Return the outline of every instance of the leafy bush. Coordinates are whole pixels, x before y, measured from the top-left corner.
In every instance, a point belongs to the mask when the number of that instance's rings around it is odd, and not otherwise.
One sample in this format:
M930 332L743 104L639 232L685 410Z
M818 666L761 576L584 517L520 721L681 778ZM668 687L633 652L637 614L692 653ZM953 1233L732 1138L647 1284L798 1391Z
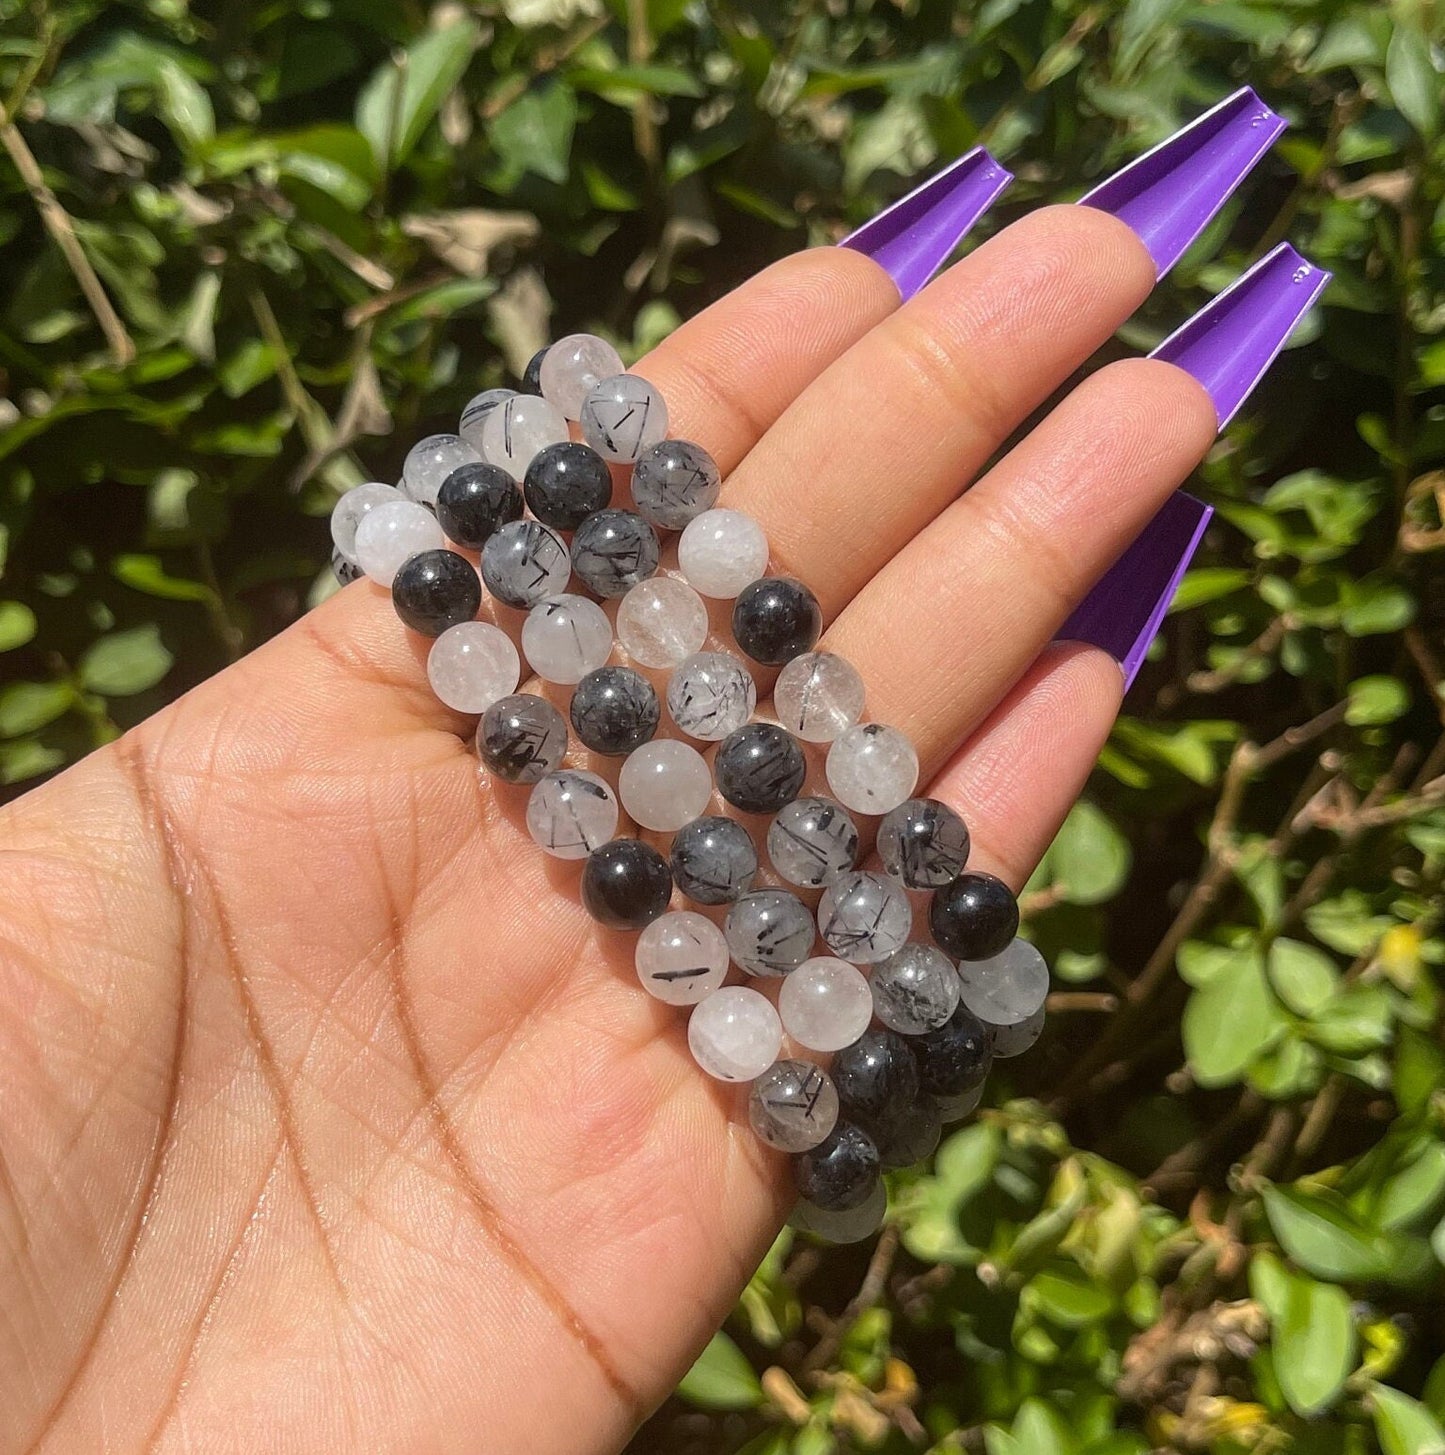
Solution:
M1028 918L1060 981L1046 1039L996 1076L987 1108L895 1187L893 1219L875 1246L823 1251L784 1233L721 1336L633 1448L811 1455L834 1448L980 1450L992 1455L1125 1455L1150 1448L1409 1454L1445 1450L1440 1266L1445 1250L1445 1055L1440 1046L1441 882L1445 869L1445 584L1437 567L1445 540L1445 158L1436 6L1370 0L1133 0L1119 7L1053 0L761 7L654 0L521 0L437 7L345 0L282 6L149 0L0 0L0 189L0 653L0 776L22 787L100 742L292 619L327 588L325 511L350 482L395 477L405 441L451 420L468 394L515 371L548 333L594 326L634 354L772 256L842 235L935 161L984 140L1020 174L988 226L1076 189L1247 79L1295 123L1273 156L1113 347L1141 350L1286 233L1336 275L1321 309L1200 473L1220 514L1089 790L1030 886Z

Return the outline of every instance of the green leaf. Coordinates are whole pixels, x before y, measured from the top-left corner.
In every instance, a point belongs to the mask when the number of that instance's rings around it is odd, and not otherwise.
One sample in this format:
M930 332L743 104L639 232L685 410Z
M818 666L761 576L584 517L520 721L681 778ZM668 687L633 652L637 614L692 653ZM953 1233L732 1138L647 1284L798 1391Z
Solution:
M1267 1253L1258 1253L1251 1262L1250 1291L1269 1315L1273 1331L1274 1368L1281 1390L1292 1409L1303 1417L1315 1414L1332 1404L1357 1363L1357 1337L1348 1294L1342 1289L1287 1270Z
M1346 722L1358 726L1385 724L1396 720L1408 711L1411 703L1410 693L1403 683L1391 676L1375 675L1357 679L1349 685Z
M1239 568L1211 567L1189 571L1177 590L1170 607L1171 614L1189 610L1206 603L1220 599L1248 586L1251 579L1250 572Z
M1107 1317L1115 1309L1115 1299L1108 1289L1095 1285L1076 1269L1070 1272L1045 1270L1040 1272L1026 1284L1021 1292L1021 1301L1052 1322L1066 1328L1080 1328Z
M115 558L112 569L117 579L134 589L162 599L182 601L218 601L215 593L207 584L168 575L159 558L153 555L125 554Z
M1339 982L1338 969L1332 960L1320 950L1293 940L1279 939L1271 946L1268 957L1269 978L1274 990L1289 1009L1302 1016L1311 1017L1334 996Z
M565 85L553 83L526 92L497 116L491 125L490 139L508 174L515 180L530 171L558 185L568 178L573 134L577 116L577 104L574 92Z
M1427 141L1434 137L1439 128L1441 95L1445 80L1435 69L1429 40L1420 28L1398 16L1386 53L1385 77L1394 105Z
M1272 1186L1264 1188L1263 1199L1267 1217L1277 1239L1293 1261L1316 1276L1338 1282L1374 1281L1412 1285L1428 1275L1433 1260L1425 1240L1392 1233L1385 1233L1366 1227L1338 1194L1300 1191L1296 1188Z
M406 160L466 70L477 44L477 28L469 21L454 20L414 41L401 56L382 64L362 90L356 107L356 127L370 143L381 168L394 167Z
M74 689L67 682L19 682L0 688L0 738L15 738L35 731L63 715L75 702Z
M1415 613L1414 599L1406 588L1397 582L1375 576L1347 582L1342 595L1345 604L1340 617L1341 626L1349 635L1359 637L1399 631L1409 624Z
M95 642L83 656L79 665L79 678L86 688L103 696L125 696L144 691L157 684L168 673L173 661L172 655L160 640L158 628L153 624L114 633Z
M1405 1229L1432 1216L1445 1198L1445 1146L1436 1141L1427 1141L1418 1153L1385 1182L1373 1211L1374 1221L1381 1227L1392 1230Z
M64 764L65 754L61 750L44 744L32 737L9 741L0 741L0 783L11 784L48 772Z
M9 651L24 645L34 638L37 626L36 618L32 610L20 601L0 601L0 651Z
M677 1394L692 1403L711 1410L742 1410L755 1408L762 1403L763 1395L759 1380L750 1363L730 1338L721 1331L714 1335L705 1349L677 1387Z
M1405 1393L1387 1386L1376 1384L1370 1393L1375 1428L1383 1455L1441 1455L1445 1450L1445 1430L1425 1406Z
M1086 800L1080 800L1069 813L1049 851L1050 866L1064 899L1077 904L1099 904L1112 898L1122 886L1129 872L1131 855L1127 840L1101 810Z
M1253 1059L1276 1041L1287 1028L1286 1020L1269 987L1261 957L1255 951L1230 962L1203 987L1194 991L1185 1009L1182 1027L1185 1052L1201 1086L1221 1086L1238 1080Z

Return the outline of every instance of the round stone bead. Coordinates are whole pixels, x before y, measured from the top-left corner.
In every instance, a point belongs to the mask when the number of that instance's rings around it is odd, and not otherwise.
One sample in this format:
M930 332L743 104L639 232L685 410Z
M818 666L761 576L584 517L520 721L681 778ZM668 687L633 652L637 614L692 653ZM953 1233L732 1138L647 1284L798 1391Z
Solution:
M651 845L634 838L620 838L601 845L588 856L582 875L581 895L584 908L599 923L614 929L642 929L663 914L667 908L672 886L667 863Z
M620 355L610 343L594 335L578 333L565 336L546 349L542 356L538 376L541 393L570 420L579 420L583 404L588 395L601 381L622 373L624 367Z
M482 457L478 450L457 434L437 434L425 438L410 448L403 465L401 490L410 498L418 503L435 504L441 485L450 474L461 465L480 462Z
M531 694L514 694L499 699L487 708L477 732L477 747L480 760L491 773L506 782L523 785L534 784L561 765L568 745L567 725L560 712L544 699Z
M856 866L860 843L858 830L852 819L841 806L826 798L805 796L783 807L770 824L767 836L768 853L774 867L782 878L796 885L815 888L826 885Z
M878 1134L876 1141L884 1170L894 1170L917 1166L933 1155L941 1139L942 1119L937 1105L930 1100L920 1100L886 1125Z
M876 847L887 872L913 889L938 888L948 884L963 871L970 849L969 833L961 816L948 806L933 798L909 798L888 813L879 824Z
M822 1069L808 1061L786 1059L775 1062L754 1081L749 1097L749 1121L756 1135L766 1144L778 1150L791 1153L806 1151L818 1145L833 1131L838 1115L838 1097L830 1077Z
M832 1073L838 1092L843 1116L865 1127L876 1129L886 1127L917 1101L920 1089L919 1069L909 1043L891 1030L869 1028L834 1057Z
M934 893L929 912L930 925L934 938L942 949L959 960L982 961L997 955L1010 945L1018 929L1019 915L1016 899L1006 884L995 876L976 871L967 871Z
M710 906L735 902L751 889L758 869L758 856L751 837L740 823L720 816L710 815L694 819L676 832L671 845L670 862L674 880L680 891L694 902Z
M699 652L680 663L669 680L667 698L669 712L676 726L689 736L704 741L719 741L746 724L756 708L757 690L754 678L741 660L729 652Z
M480 551L495 531L505 523L519 519L523 512L522 494L508 473L497 466L482 461L459 466L442 482L436 502L437 518L449 539L470 550Z
M1014 1026L1041 1011L1048 993L1050 980L1047 964L1038 949L1026 940L1015 938L1004 950L987 959L961 962L958 970L963 1003L989 1026Z
M953 964L935 947L911 941L876 965L871 974L871 987L875 1012L883 1024L905 1035L917 1035L940 1026L949 1019L960 1001L960 981Z
M982 1082L968 1090L951 1096L935 1096L931 1099L939 1112L941 1121L945 1126L962 1120L972 1114L981 1102L985 1090L984 1083Z
M373 506L365 515L357 528L355 539L356 562L370 579L382 586L390 588L398 570L406 560L423 552L443 548L445 541L441 527L430 510L408 499L400 499Z
M379 482L366 482L345 492L336 502L330 518L331 535L335 547L345 561L354 565L356 561L355 548L357 530L364 516L375 506L406 498L395 487Z
M991 1048L988 1028L962 1002L943 1025L909 1040L918 1068L920 1087L929 1094L940 1097L954 1097L981 1084L986 1077L991 1063Z
M798 742L782 728L768 722L754 722L739 728L721 743L714 760L714 771L719 792L726 801L745 812L760 813L774 812L797 797L806 776L806 759Z
M486 390L474 396L462 410L457 433L480 454L482 446L482 432L487 419L497 406L515 395L517 391L503 387Z
M643 452L636 461L631 482L633 501L638 512L660 529L681 530L695 518L715 505L721 486L720 471L712 456L698 444L681 439L664 439Z
M636 513L618 509L604 509L589 515L577 528L572 543L572 564L579 578L598 596L609 598L624 596L630 589L656 572L660 559L660 545L654 529Z
M560 769L548 773L537 782L529 798L526 817L529 834L540 847L555 857L568 860L585 858L608 841L616 831L619 813L616 797L604 780L592 773L573 769Z
M606 663L612 647L612 627L604 611L591 599L576 594L563 594L543 600L531 609L522 627L521 639L523 652L532 668L543 680L560 684L574 684Z
M821 1208L837 1212L859 1207L871 1197L877 1188L881 1163L876 1146L864 1129L842 1120L822 1143L797 1157L794 1163L795 1182L802 1197Z
M502 524L487 541L481 552L481 574L488 591L504 604L518 608L530 608L545 599L565 592L571 575L571 563L566 543L556 532L534 520L519 519Z
M916 787L919 771L917 753L908 737L896 728L876 723L865 723L849 728L831 743L826 762L826 776L835 796L850 809L864 814L885 814L908 798Z
M642 827L658 831L676 831L696 818L707 806L711 796L711 781L705 760L689 745L673 739L660 739L644 744L629 754L619 774L619 790L624 805L631 816Z
M865 690L861 676L853 666L843 658L827 652L808 652L793 658L781 670L774 685L773 708L781 723L806 742L831 742L858 722L864 707Z
M811 958L785 977L777 1001L782 1024L793 1040L810 1049L825 1052L837 1051L855 1041L867 1029L874 1009L867 979L853 965L828 957Z
M474 620L481 605L481 583L475 567L463 557L447 548L423 552L408 559L398 568L392 583L393 603L399 617L406 626L427 636L439 637L450 628Z
M662 914L643 930L636 945L635 966L643 987L657 999L672 1005L695 1005L724 982L730 963L725 939L720 929L704 916L691 911L675 911Z
M666 438L668 430L668 411L662 395L651 383L637 375L619 372L593 386L582 402L579 418L584 440L606 458L615 463L633 464L647 449Z
M989 1025L993 1059L1003 1059L1015 1057L1027 1051L1037 1042L1045 1026L1046 1016L1045 1007L1041 1005L1033 1014L1013 1025Z
M789 1219L789 1226L835 1245L848 1245L861 1242L876 1233L883 1224L887 1210L887 1194L883 1182L878 1180L867 1198L855 1208L839 1211L824 1209L805 1199L798 1200Z
M770 665L780 665L811 649L821 633L822 615L817 598L803 583L787 577L765 577L749 584L738 595L732 614L733 635L740 649L753 660Z
M488 461L504 469L517 481L522 481L535 456L546 446L569 440L568 424L558 409L544 399L530 394L519 394L502 401L488 416L482 428L482 453Z
M365 575L360 566L348 560L343 556L338 548L333 547L330 563L333 575L339 585L344 586Z
M505 633L489 622L465 621L448 629L438 636L428 655L427 666L428 678L434 692L443 703L459 712L481 714L516 690L520 675L520 663L516 647Z
M612 665L596 669L579 680L570 705L570 718L578 738L593 751L611 756L625 756L653 737L660 719L660 708L655 691L647 680L630 668Z
M623 648L634 661L651 668L674 668L698 651L706 640L708 629L708 610L696 592L684 582L674 577L656 576L632 587L621 600L617 616L617 637Z
M751 517L731 509L711 509L696 517L684 528L678 543L679 567L690 584L704 596L717 599L732 599L750 583L762 576L767 567L768 544L761 525Z
M818 923L823 939L840 958L856 963L876 963L895 953L906 943L912 928L912 907L904 891L885 877L869 871L854 871L841 877L826 888L818 908Z
M559 530L575 530L590 515L606 507L611 497L612 479L606 463L597 452L582 443L566 440L546 445L535 454L525 472L524 489L526 504L535 516L545 524Z
M747 973L757 976L784 976L795 970L809 958L816 939L816 928L807 906L790 892L776 889L763 889L748 894L736 901L727 913L724 929L732 959Z
M717 1079L730 1082L749 1082L766 1071L776 1058L782 1041L781 1023L772 1004L754 989L738 986L724 986L707 997L693 1010L688 1023L688 1040L692 1055L703 1071Z

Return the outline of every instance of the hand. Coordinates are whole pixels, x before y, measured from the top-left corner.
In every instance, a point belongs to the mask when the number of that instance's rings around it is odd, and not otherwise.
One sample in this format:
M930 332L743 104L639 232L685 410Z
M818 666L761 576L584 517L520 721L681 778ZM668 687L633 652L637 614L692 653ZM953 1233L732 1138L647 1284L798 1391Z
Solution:
M791 1200L786 1170L738 1117L745 1093L707 1080L686 1053L684 1016L644 995L632 969L633 937L596 929L577 903L578 868L537 852L520 825L526 793L479 777L466 721L436 703L424 677L425 642L404 630L381 591L358 582L252 655L0 815L0 1451L603 1451L616 1449L695 1357L775 1234ZM1154 265L1133 232L1103 212L1065 206L1034 213L979 249L905 306L878 265L845 249L810 251L774 266L686 325L638 367L670 400L674 433L704 442L729 477L722 500L762 520L778 567L809 582L824 606L827 646L852 660L867 682L869 716L911 733L931 792L961 808L973 833L975 863L1020 886L1072 802L1117 711L1123 679L1099 650L1048 644L1067 613L1210 445L1217 423L1207 394L1186 372L1159 361L1117 362L1089 378L989 471L978 474L1014 428L1102 344L1154 286Z

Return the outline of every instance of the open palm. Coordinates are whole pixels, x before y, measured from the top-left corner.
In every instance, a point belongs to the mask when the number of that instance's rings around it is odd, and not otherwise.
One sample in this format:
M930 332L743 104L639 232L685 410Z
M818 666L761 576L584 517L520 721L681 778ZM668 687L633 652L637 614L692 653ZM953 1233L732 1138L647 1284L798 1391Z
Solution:
M0 1451L602 1451L618 1448L717 1326L787 1211L787 1169L737 1118L743 1094L706 1079L687 1057L683 1017L643 995L631 966L633 938L597 929L577 905L578 866L545 858L520 827L526 793L479 776L466 720L438 705L425 682L423 641L405 632L382 593L365 581L345 590L255 654L5 812L0 828ZM1119 703L1121 674L1097 649L1048 645L1073 606L1209 445L1217 420L1204 389L1172 364L1134 360L1097 372L963 494L1007 435L1117 327L1154 285L1154 265L1133 232L1099 211L1055 207L1010 227L901 308L889 277L869 259L842 249L804 253L768 270L686 326L637 368L667 394L675 433L704 442L729 477L722 499L763 521L777 568L809 582L824 606L827 645L855 662L868 686L869 714L912 735L931 790L969 818L977 864L1020 884L1074 798Z

